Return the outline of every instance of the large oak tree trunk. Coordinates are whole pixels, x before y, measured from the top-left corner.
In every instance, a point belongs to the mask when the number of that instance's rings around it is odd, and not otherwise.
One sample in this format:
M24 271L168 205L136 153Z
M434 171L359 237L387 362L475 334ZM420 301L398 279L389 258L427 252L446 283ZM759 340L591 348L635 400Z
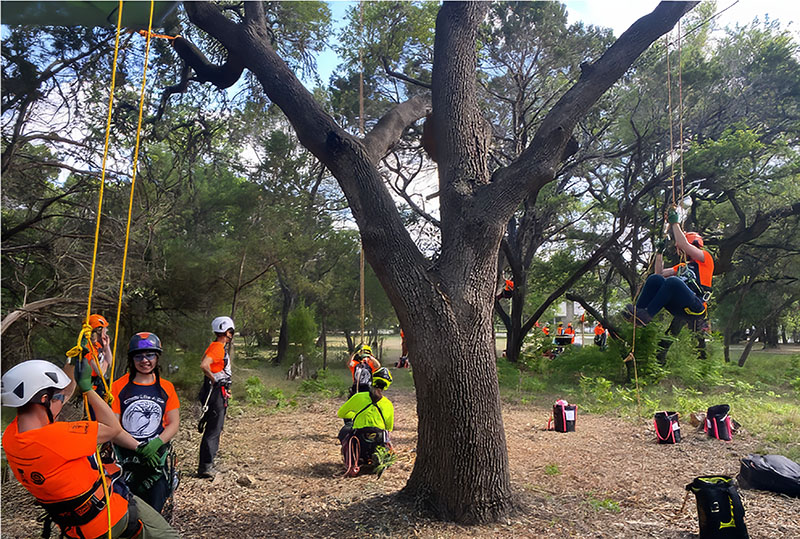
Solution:
M438 514L461 523L473 523L494 521L506 515L513 504L508 466L506 443L501 413L490 318L483 316L484 320L458 329L442 327L447 318L438 318L439 322L426 327L417 325L407 332L416 336L409 348L417 394L419 425L416 464L404 491ZM424 351L419 350L419 343L424 343Z

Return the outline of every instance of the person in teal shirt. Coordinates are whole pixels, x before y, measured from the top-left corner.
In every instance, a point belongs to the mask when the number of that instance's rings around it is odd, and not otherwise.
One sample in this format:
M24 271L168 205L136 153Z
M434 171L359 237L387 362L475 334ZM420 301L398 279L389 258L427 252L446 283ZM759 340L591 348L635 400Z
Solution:
M340 431L338 437L343 447L342 451L348 469L347 474L354 475L358 473L360 466L370 464L370 459L379 445L391 450L388 432L392 431L394 426L394 407L390 400L383 396L383 392L392 384L392 376L389 370L384 367L377 370L372 376L372 386L370 390L356 393L345 402L339 409L337 413L338 417L350 421ZM358 452L353 452L353 446L358 446Z

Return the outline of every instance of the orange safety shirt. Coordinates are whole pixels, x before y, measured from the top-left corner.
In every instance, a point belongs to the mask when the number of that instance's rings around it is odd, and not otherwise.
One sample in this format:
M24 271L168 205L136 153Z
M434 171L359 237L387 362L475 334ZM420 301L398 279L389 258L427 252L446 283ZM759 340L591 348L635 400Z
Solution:
M204 354L212 359L210 367L211 373L217 373L222 371L225 367L225 348L223 343L215 341L210 344Z
M690 285L693 292L702 297L704 292L711 292L712 281L714 270L714 261L710 254L704 250L704 261L690 260L688 263L675 265L672 269L678 274L683 266L687 266L696 277L701 289L699 290L695 289Z
M594 329L594 334L597 335L601 335L605 333L605 330L602 325L598 324L597 324Z
M18 481L38 500L48 503L68 500L87 493L100 478L94 454L97 445L98 421L55 422L40 428L19 432L16 417L3 433L2 444L10 467ZM108 532L108 515L105 509L88 523L80 527L80 536L74 527L66 529L67 537L98 537ZM128 505L127 499L111 489L111 481L107 473L107 483L111 491L111 520L112 526L119 522L127 513Z
M370 356L365 357L360 361L354 357L350 359L350 361L348 365L352 376L355 382L355 369L358 364L364 362L370 369L370 371L374 373L379 367L379 365L374 357Z

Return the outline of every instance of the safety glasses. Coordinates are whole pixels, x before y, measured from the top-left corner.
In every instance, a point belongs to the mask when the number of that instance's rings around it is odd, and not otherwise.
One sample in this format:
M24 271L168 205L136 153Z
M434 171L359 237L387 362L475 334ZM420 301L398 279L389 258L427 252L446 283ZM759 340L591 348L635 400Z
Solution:
M147 352L133 355L132 359L136 362L140 362L146 360L150 361L154 361L158 358L158 354L155 352Z

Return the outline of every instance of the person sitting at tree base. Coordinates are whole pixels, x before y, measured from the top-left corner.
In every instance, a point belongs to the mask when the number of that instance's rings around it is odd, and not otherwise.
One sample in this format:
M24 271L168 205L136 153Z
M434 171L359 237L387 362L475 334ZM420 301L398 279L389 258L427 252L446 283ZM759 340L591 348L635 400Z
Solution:
M377 370L372 376L372 386L369 390L356 393L341 406L337 413L338 417L346 420L346 425L339 431L338 438L342 445L342 452L346 467L346 476L356 476L361 468L370 469L377 464L373 458L378 447L382 446L391 452L392 448L388 433L394 429L394 405L382 393L392 384L392 376L389 370L384 367Z
M676 210L670 210L669 221L677 251L690 260L669 268L663 268L663 251L665 244L663 239L657 246L657 252L655 260L655 272L647 278L635 307L631 304L626 306L623 315L628 321L634 321L634 310L636 325L646 326L661 309L665 309L674 316L683 318L706 316L707 302L710 297L714 263L712 257L703 247L703 238L696 232L683 232L678 222L679 218Z

